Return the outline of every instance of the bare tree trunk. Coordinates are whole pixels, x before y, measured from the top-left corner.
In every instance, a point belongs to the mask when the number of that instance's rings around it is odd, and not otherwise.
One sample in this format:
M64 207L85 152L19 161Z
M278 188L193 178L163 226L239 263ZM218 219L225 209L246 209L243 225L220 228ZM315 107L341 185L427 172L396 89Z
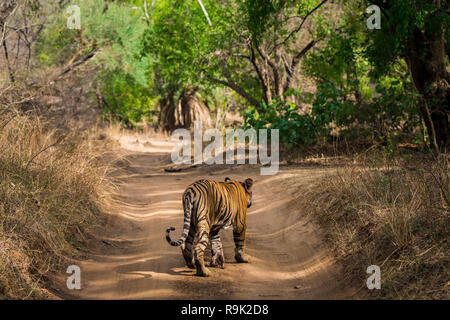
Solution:
M195 121L201 121L204 128L208 128L212 127L210 112L209 108L201 101L196 97L197 88L191 88L187 87L183 92L180 98L179 102L177 106L177 112L175 112L177 124L185 128L193 128Z
M292 80L293 80L294 73L298 65L301 60L310 49L312 49L317 42L316 40L313 40L307 44L301 51L294 56L292 60L290 65L286 65L287 76L283 87L283 92L285 92L290 88Z
M9 58L8 48L7 45L6 41L5 36L4 37L6 31L5 28L5 24L1 25L1 31L0 29L2 36L1 43L3 48L5 60L6 61L7 69L10 81L10 82L14 82L15 81L14 72L12 71L11 64Z
M407 43L406 58L413 81L417 90L423 97L420 109L421 114L425 122L432 146L437 149L443 150L449 147L449 133L450 93L450 74L446 71L445 62L444 34L435 34L425 35L418 29L414 31L412 39Z
M250 60L259 78L262 89L264 100L266 104L270 104L272 101L272 95L270 87L269 78L267 72L267 63L264 62L260 64L258 62L256 54L252 44L250 44L250 49L251 55Z
M280 64L281 58L280 52L280 48L276 47L274 51L275 61L272 61L265 51L262 47L257 47L258 52L263 59L264 65L269 65L272 70L274 81L274 92L277 97L282 97L284 92L283 92L281 72ZM265 89L270 89L270 86L267 82ZM267 70L265 69L265 74L268 74ZM271 93L270 94L270 100L272 100Z
M160 99L159 102L160 106L159 123L163 130L167 132L170 132L176 129L175 112L175 105L174 101L175 91L171 91L167 96Z

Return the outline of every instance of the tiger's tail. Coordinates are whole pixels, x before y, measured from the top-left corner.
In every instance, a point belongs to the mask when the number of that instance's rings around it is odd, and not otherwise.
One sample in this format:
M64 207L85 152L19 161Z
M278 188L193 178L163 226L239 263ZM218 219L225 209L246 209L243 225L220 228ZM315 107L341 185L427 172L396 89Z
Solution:
M166 233L166 239L168 243L172 246L179 246L183 244L187 238L188 237L191 220L192 208L193 207L192 202L192 195L189 189L184 195L183 197L184 211L184 221L183 232L180 238L176 241L171 240L170 236L170 232L176 230L174 229L176 228L172 227L167 228Z

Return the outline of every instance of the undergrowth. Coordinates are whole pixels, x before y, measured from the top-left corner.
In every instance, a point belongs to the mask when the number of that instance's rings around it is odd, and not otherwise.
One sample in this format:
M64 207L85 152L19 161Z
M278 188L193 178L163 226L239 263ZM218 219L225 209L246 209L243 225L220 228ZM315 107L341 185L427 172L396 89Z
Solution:
M449 245L450 227L449 205L450 197L448 167L449 163L447 155L441 155L437 158L432 159L426 156L419 160L410 161L403 158L395 160L372 160L365 166L349 166L339 169L337 174L324 179L315 191L312 201L312 211L315 218L324 229L326 238L344 268L347 281L356 281L360 294L367 293L369 297L380 299L450 299L450 249ZM367 290L366 281L370 275L365 272L369 265L378 265L381 270L381 290Z
M41 119L32 112L23 112L13 104L7 103L12 99L1 99L0 109L0 299L23 299L58 298L47 289L46 276L52 272L65 272L66 262L79 253L90 226L94 225L103 204L106 185L105 180L106 169L98 164L98 153L90 141L88 135L75 132L62 132L46 129Z

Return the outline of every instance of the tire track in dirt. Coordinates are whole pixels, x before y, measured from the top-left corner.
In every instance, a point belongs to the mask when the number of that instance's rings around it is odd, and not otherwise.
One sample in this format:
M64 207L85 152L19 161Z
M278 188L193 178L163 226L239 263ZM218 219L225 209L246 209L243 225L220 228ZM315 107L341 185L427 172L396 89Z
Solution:
M88 259L79 263L82 270L82 290L69 293L83 299L350 299L354 297L355 290L341 280L340 268L334 261L320 238L320 231L307 217L298 200L306 189L329 169L317 168L282 167L276 176L260 176L258 167L245 165L228 166L224 165L202 166L175 173L163 172L170 163L169 146L162 141L152 142L150 150L141 147L138 151L122 150L124 159L113 173L120 184L114 195L108 220L102 231L103 243L92 246ZM180 235L183 222L181 195L189 184L201 178L221 180L228 176L242 181L249 176L255 180L253 204L248 213L247 252L252 262L248 264L234 263L233 253L232 228L221 231L226 260L225 269L211 268L212 276L208 278L194 277L194 271L186 268L179 248L170 247L165 240L165 229L169 226L175 226L174 239Z

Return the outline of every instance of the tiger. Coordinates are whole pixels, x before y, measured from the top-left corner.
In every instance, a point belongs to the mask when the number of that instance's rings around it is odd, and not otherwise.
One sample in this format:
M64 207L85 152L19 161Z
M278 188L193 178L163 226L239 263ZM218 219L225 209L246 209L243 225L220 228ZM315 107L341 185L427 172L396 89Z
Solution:
M182 234L178 241L171 241L170 232L175 230L174 226L166 229L166 240L172 246L180 246L187 268L196 269L196 275L206 277L210 276L211 272L205 267L204 254L209 241L211 242L212 259L210 267L224 267L224 254L219 232L223 228L227 229L233 223L233 237L235 245L235 260L239 263L248 263L249 259L245 253L245 241L247 210L252 204L252 192L253 180L249 177L243 182L226 178L224 182L213 181L204 179L196 181L187 187L182 196L184 215L184 224ZM194 238L199 240L193 245Z

